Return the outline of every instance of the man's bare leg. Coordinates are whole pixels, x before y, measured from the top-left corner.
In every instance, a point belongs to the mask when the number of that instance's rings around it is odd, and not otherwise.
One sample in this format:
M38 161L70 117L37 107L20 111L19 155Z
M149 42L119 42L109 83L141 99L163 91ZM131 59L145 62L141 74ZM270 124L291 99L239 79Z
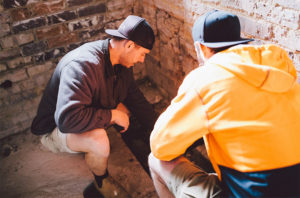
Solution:
M108 158L110 153L110 146L108 137L105 130L103 129L96 129L80 134L68 134L67 137L67 144L70 149L74 151L83 152L85 153L85 159L87 164L89 168L95 175L99 175L100 176L105 174L107 167Z
M116 182L112 178L108 176L107 168L108 164L108 159L110 152L110 145L108 137L106 131L103 129L96 129L80 134L68 134L67 139L67 145L71 150L85 153L85 159L87 164L89 168L93 173L95 177L95 182L87 186L83 193L85 198L96 197L116 197L129 198L128 193Z

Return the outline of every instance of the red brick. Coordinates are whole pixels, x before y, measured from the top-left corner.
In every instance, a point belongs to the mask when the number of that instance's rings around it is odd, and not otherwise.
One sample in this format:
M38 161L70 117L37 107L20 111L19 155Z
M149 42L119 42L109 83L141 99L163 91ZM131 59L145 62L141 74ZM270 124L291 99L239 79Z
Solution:
M12 49L5 50L1 50L0 53L0 61L1 61L5 59L10 59L19 55L20 55L19 49L15 48Z
M7 9L8 8L12 8L16 7L25 6L27 4L27 0L3 0L3 3L1 0L1 2L3 6L3 7Z
M23 31L40 27L46 25L46 21L45 17L37 17L28 19L18 22L16 22L12 24L12 28L14 32L14 33L18 33L22 31Z
M7 11L0 11L0 23L9 23L10 21L10 13Z
M46 27L36 30L36 34L38 39L44 39L48 38L55 37L58 35L62 35L68 32L68 28L62 24L60 24L58 25Z
M23 33L15 35L15 38L18 44L21 45L31 42L34 40L34 36L32 32L25 32L27 33Z
M48 45L50 49L51 48L62 46L67 44L74 43L78 41L78 37L76 33L70 33L68 34L60 35L56 37L49 38L47 41L48 41Z
M10 33L10 28L8 24L6 23L0 23L0 37L4 36Z
M22 54L26 56L31 56L31 55L39 53L45 51L47 48L47 46L45 42L44 41L40 41L35 43L30 43L23 46L22 49Z
M6 48L10 48L15 46L16 45L12 36L6 36L8 37L4 37L0 39L0 41L1 47L5 49Z
M79 9L78 8L78 13L80 17L85 16L96 14L103 13L106 11L106 5L104 3L100 3L100 4L88 6L87 7L83 7Z
M48 24L53 24L65 22L65 21L69 21L78 17L76 11L74 10L72 11L61 11L63 12L53 14L47 17L48 21Z
M18 21L30 18L31 14L29 10L26 8L16 8L18 9L14 9L9 12L11 12L11 16L13 20L14 21Z
M46 62L46 63L39 65L35 65L31 67L28 67L27 70L28 74L30 77L35 75L43 73L50 70L53 66L52 62Z
M0 72L7 70L7 66L3 64L0 64Z
M91 2L91 0L67 0L68 6L69 7L76 6L84 4Z
M56 1L44 2L40 2L32 5L31 7L32 15L35 16L43 15L56 12L64 9L64 4L63 0L54 0Z
M13 83L21 81L27 79L28 77L26 72L25 69L18 69L20 70L15 70L13 71L0 76L0 81L1 83L5 81L5 80L9 80L13 82Z

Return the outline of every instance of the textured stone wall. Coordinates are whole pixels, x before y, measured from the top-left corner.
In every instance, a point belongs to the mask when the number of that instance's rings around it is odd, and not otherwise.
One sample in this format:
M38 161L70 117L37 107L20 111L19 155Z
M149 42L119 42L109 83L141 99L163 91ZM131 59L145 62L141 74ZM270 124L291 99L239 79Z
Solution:
M238 15L241 21L243 36L251 37L256 39L255 43L276 43L286 49L294 62L300 75L300 0L262 0L258 1L252 0L0 0L0 117L0 138L28 129L35 113L43 90L50 76L58 61L65 53L86 42L105 38L104 28L116 28L127 15L133 13L145 17L154 29L157 37L154 48L146 59L145 64L139 64L134 68L136 78L140 79L146 76L157 85L166 98L170 99L174 97L185 75L198 66L192 40L191 33L192 26L196 18L210 10L217 9L229 11Z
M115 28L128 14L132 13L134 0L30 0L0 0L0 85L0 138L28 129L35 114L42 92L58 61L65 53L86 42L94 40L101 39L107 37L103 30L106 28Z
M138 5L135 5L135 12L140 14L145 17L154 25L158 39L154 53L147 57L146 67L149 78L157 84L169 99L175 96L178 87L182 81L183 77L198 65L191 35L192 25L197 17L211 10L216 9L228 11L233 13L239 16L241 22L242 32L243 36L254 38L256 43L274 43L279 45L286 49L297 68L300 75L300 0L205 0L141 0Z

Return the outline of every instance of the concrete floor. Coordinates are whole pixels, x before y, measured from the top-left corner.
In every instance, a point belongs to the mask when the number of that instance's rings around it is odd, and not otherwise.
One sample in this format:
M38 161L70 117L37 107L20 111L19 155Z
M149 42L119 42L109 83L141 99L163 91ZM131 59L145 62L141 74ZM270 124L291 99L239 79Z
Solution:
M82 197L82 191L93 179L93 178L86 165L82 154L55 154L44 149L39 140L39 137L33 135L28 131L23 133L7 138L1 140L0 177L0 197L7 198L15 198L20 197L24 198L51 197L65 197L76 198ZM108 134L111 142L111 155L109 161L109 171L112 177L130 193L133 198L157 198L151 179L127 147L121 138L119 133L115 130Z

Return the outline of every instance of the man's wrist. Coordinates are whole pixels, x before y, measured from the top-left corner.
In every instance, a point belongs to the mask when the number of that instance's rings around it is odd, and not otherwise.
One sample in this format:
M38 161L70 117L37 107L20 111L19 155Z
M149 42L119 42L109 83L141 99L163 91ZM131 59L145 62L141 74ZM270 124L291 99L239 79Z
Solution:
M111 112L111 124L115 124L116 111L118 111L116 109L112 109Z

